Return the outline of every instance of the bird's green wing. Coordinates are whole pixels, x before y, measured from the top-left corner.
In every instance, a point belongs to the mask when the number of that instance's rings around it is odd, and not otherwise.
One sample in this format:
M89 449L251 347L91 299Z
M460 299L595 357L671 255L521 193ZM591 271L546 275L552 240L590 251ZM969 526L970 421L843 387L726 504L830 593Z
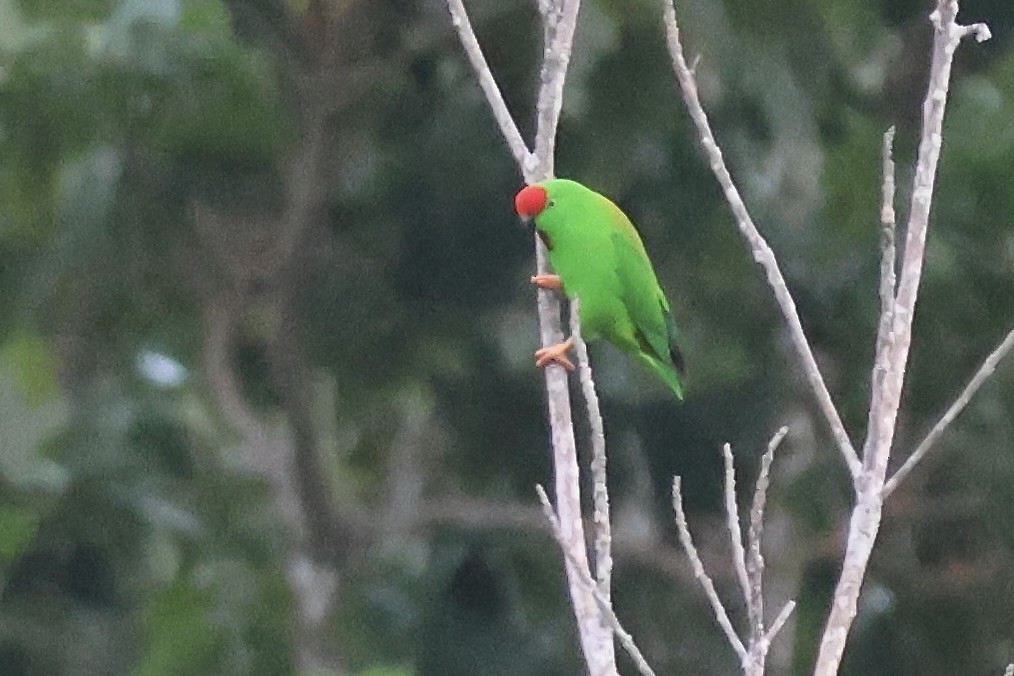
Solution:
M623 300L635 329L635 338L642 347L656 358L674 366L680 371L684 371L684 361L678 345L679 334L668 301L658 282L640 237L629 220L618 207L610 203L613 212L611 221L616 225L612 239L615 249Z

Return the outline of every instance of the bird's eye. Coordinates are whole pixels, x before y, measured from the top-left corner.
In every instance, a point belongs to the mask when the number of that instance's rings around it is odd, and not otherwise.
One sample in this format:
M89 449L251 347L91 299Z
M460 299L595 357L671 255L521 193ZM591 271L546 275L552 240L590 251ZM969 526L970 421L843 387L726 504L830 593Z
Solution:
M548 207L551 207L555 205L555 201L551 200L549 200L547 204Z

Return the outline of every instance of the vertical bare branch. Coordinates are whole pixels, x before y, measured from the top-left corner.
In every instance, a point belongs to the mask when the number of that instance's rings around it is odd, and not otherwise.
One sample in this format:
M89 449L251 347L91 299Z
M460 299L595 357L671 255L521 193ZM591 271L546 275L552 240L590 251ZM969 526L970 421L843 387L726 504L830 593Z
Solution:
M581 0L555 0L550 3L551 11L544 15L546 43L537 102L537 128L534 146L534 163L529 169L538 181L552 176L554 168L554 158L556 134L562 106L564 84L571 53L571 49Z
M735 471L731 445L727 443L722 448L725 475L724 482L724 493L727 528L729 532L732 550L733 565L750 617L754 615L750 581L746 566L746 554L744 546L735 492Z
M727 613L718 595L713 582L704 569L703 565L690 534L683 506L683 501L681 489L681 477L677 476L673 480L672 496L673 506L680 539L691 563L694 574L700 583L711 605L717 621L725 634L728 641L743 663L747 658L747 651L732 625Z
M749 618L752 634L752 641L756 642L765 638L764 625L763 574L765 565L761 548L763 529L763 520L766 502L766 495L769 484L769 475L774 453L788 432L788 428L783 426L771 439L765 452L762 457L751 506L746 565L749 578L751 600L748 604ZM766 640L770 643L770 636Z
M566 371L556 364L544 368L552 441L556 501L561 541L567 553L565 566L583 653L592 675L616 673L612 634L593 595L581 582L585 575L590 576L581 510L579 472ZM529 153L505 104L479 48L461 0L446 0L460 37L522 174L527 182L535 182L552 176L557 125L562 105L562 95L581 0L540 0L538 5L543 22L545 40L537 106L537 126L534 152ZM559 343L563 338L560 302L552 292L540 289L537 293L540 339L543 346ZM549 272L548 256L543 243L535 236L537 267L540 274Z
M881 305L875 347L875 354L871 377L871 398L867 426L867 436L863 452L863 463L871 462L874 455L869 445L879 437L879 426L884 422L878 414L881 410L880 399L883 392L883 383L890 366L894 337L892 329L895 312L896 274L897 257L895 241L896 237L896 224L894 204L895 196L895 174L893 156L893 141L896 130L892 125L883 136L882 157L881 254L879 294Z
M772 250L755 225L727 168L705 112L700 102L695 78L687 64L680 39L673 0L662 0L668 47L687 108L700 136L702 145L709 159L710 166L723 191L754 259L764 270L769 284L789 329L789 335L801 361L804 373L853 478L858 477L861 465L822 376L801 324L796 307Z
M592 456L591 467L593 487L593 511L595 562L595 571L599 592L606 600L611 598L611 575L612 567L610 509L607 479L607 461L603 423L586 345L580 333L579 308L579 298L574 298L571 302L571 330L578 361L579 377L588 412L591 431Z
M555 486L561 535L569 545L566 569L585 658L592 675L616 673L612 634L593 597L579 582L589 571L581 508L579 473L566 371L559 364L544 368L554 452ZM540 76L541 83L537 103L537 127L534 153L522 170L527 181L538 181L552 176L557 123L562 105L563 89L581 0L551 0L543 17L548 44L544 45L544 58ZM555 294L547 290L537 292L541 345L551 345L562 340L560 303ZM548 253L540 239L534 236L539 274L549 273Z
M891 323L892 344L886 372L869 415L877 421L865 444L864 471L856 485L856 503L852 513L844 560L818 653L814 676L831 676L837 673L851 625L856 613L858 598L881 521L884 482L900 404L911 340L912 324L923 264L931 203L942 142L942 126L954 53L963 37L974 34L979 41L989 38L989 31L984 25L964 26L957 25L958 2L954 0L938 0L937 7L929 17L935 28L928 90L923 105L923 120L904 253Z
M887 464L894 435L911 339L912 322L922 269L932 196L942 140L942 125L953 55L962 38L972 35L980 42L991 37L985 24L957 25L957 0L937 0L936 10L929 16L935 28L929 88L923 107L923 127L912 193L912 201L903 258L896 286L894 269L896 265L893 161L891 154L893 131L885 135L882 219L881 303L868 430L861 463L850 441L814 359L792 299L770 247L756 229L733 182L699 99L695 79L685 60L672 0L662 0L668 45L684 99L715 174L755 260L764 268L802 363L803 370L853 478L856 497L843 566L820 645L815 675L828 676L837 673L867 566L880 525ZM1010 347L1001 344L948 412L911 460L913 466L963 407Z
M1001 360L1014 348L1014 329L1012 329L998 346L989 355L955 401L951 405L911 455L886 483L882 492L885 499L889 496L931 449L947 428L961 413L978 390L993 373Z
M582 571L580 580L585 589L593 595L606 621L634 662L642 676L654 676L654 672L635 643L632 636L623 627L612 608L611 600L601 592L600 587L591 577L586 568L579 568L576 561L570 560L573 554L562 537L559 520L554 512L544 489L541 485L537 485L536 490L546 517L550 524L554 537L560 545L566 558Z
M893 315L893 306L896 289L896 277L895 268L897 263L896 244L896 219L894 206L896 189L895 182L895 164L893 158L893 143L896 129L892 125L885 133L883 138L882 157L881 251L880 289L881 309L881 317L890 319ZM889 324L881 323L878 332L878 347L886 341Z

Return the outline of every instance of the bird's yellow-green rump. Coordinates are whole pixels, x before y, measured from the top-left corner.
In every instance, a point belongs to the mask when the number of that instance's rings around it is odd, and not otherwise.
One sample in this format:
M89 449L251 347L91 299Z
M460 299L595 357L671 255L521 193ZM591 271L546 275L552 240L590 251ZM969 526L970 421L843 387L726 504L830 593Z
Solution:
M636 358L654 371L679 398L684 398L680 375L684 369L684 361L677 344L678 332L667 298L661 288L639 235L627 216L609 199L572 180L551 179L526 186L515 196L515 209L523 217L533 217L537 232L547 248L550 261L557 275L537 275L531 280L542 288L561 288L569 298L578 297L582 335L589 340L601 337ZM574 365L565 356L573 342L569 340L537 351L537 365L543 366L555 361L572 370Z

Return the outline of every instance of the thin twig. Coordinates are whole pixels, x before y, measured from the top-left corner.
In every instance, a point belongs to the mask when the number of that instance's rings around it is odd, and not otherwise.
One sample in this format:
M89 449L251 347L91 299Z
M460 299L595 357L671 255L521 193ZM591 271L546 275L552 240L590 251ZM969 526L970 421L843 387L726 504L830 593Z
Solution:
M893 141L896 129L892 126L884 133L882 149L882 199L880 215L881 225L881 258L879 291L880 303L880 312L876 338L874 362L871 375L871 398L867 426L867 435L863 451L863 462L871 462L874 455L871 451L872 443L880 437L878 429L882 421L878 413L881 409L880 398L883 393L883 383L892 362L891 356L894 340L892 331L895 308L897 253L896 249L895 184L895 172L893 156Z
M724 632L728 641L742 662L747 658L747 651L732 625L727 613L719 597L712 581L705 571L701 560L692 539L683 508L683 502L681 490L681 477L676 476L673 481L672 496L673 506L680 539L690 561L695 576L702 586L711 605L717 621Z
M893 316L893 303L896 290L896 274L895 269L897 261L896 246L896 218L894 205L896 189L895 174L895 164L893 158L893 143L896 131L893 125L883 135L882 156L882 188L881 223L881 249L882 253L880 287L881 315ZM878 344L886 340L886 332L890 325L885 326L881 323L881 332L878 336Z
M633 639L632 635L624 629L619 619L614 612L609 598L602 594L598 585L585 568L579 566L577 561L572 560L572 552L563 538L560 529L560 522L556 515L545 491L541 485L536 485L536 491L540 500L545 515L550 524L554 536L561 548L565 556L575 568L581 571L580 581L588 592L592 594L601 612L604 619L634 662L642 676L656 676Z
M607 479L607 461L603 423L586 344L581 336L579 314L579 298L575 297L571 302L571 328L579 369L579 376L589 418L592 453L591 469L592 481L594 538L595 556L595 572L599 593L606 599L611 598L611 574L612 570L610 509Z
M863 463L871 463L875 455L872 451L873 443L880 438L879 428L884 422L880 414L880 400L884 391L883 384L892 363L892 349L894 344L893 323L895 311L896 277L895 267L897 263L896 241L896 222L894 204L895 190L895 177L893 155L893 142L895 129L892 125L884 134L882 149L882 198L880 218L881 222L881 259L879 293L881 305L875 344L875 354L871 377L871 398L867 426L867 435L863 451Z
M1014 347L1014 329L1012 329L1003 340L987 357L961 393L910 456L886 483L883 489L883 495L886 499L932 448L949 426L961 413L978 390L993 373L1001 361Z
M725 509L732 550L733 564L748 612L749 616L753 617L754 613L750 582L746 565L746 557L735 492L735 471L731 445L727 443L722 446L725 473L724 486Z
M699 98L695 78L687 64L680 39L673 0L662 0L668 47L687 108L700 136L702 145L709 159L710 166L721 187L754 258L762 267L789 329L789 335L802 363L803 371L849 470L854 479L859 475L861 464L827 388L801 324L796 307L772 250L755 225L725 163Z
M761 465L755 485L750 514L750 521L747 538L748 542L746 565L749 578L752 601L748 606L750 624L754 642L761 639L764 634L763 574L765 565L761 547L764 514L766 502L766 495L769 484L769 475L774 453L788 432L788 427L783 426L774 435L761 459Z
M795 601L789 600L783 607L772 623L770 628L765 635L765 640L768 644L776 637L792 613L796 605Z
M493 114L516 162L522 170L530 164L530 154L519 130L507 106L478 42L463 4L461 0L446 0L454 25L480 85L484 92Z
M894 340L889 375L883 388L885 410L877 412L888 422L880 440L874 440L873 447L878 451L869 466L879 473L885 472L905 375L905 368L911 343L911 329L922 272L935 179L942 145L942 129L954 53L963 37L973 34L980 42L989 37L989 30L982 23L964 27L957 24L958 4L956 0L938 0L937 7L929 16L935 30L930 80L923 106L922 130L913 185L903 261L898 282L891 331Z

